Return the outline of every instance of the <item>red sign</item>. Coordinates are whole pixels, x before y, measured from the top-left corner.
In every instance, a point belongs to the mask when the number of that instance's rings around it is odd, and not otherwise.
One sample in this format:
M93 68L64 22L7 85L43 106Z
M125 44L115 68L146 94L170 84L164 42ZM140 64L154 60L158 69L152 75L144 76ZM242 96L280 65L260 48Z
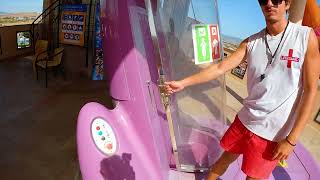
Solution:
M212 52L212 59L219 59L221 58L221 54L220 39L218 25L210 25L209 28L210 28L210 32Z

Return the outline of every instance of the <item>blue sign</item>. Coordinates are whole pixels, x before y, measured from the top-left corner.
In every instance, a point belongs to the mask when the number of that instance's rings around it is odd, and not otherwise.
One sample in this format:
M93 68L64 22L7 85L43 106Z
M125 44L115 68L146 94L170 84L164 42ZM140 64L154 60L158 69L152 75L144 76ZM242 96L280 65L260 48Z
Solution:
M63 6L63 11L70 11L75 12L73 11L80 12L86 12L87 10L87 5L83 4L66 4L64 5ZM71 18L70 20L72 20Z
M62 19L61 24L61 31L60 36L59 38L61 43L68 44L83 46L84 44L84 32L86 28L86 19L87 5L85 4L65 4L64 6L63 4L61 19Z

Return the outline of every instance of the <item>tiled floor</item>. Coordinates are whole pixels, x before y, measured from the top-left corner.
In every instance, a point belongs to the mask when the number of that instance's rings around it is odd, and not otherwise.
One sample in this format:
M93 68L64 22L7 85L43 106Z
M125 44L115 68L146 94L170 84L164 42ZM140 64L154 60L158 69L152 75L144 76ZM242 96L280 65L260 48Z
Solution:
M86 103L90 101L96 101L110 107L110 99L106 90L106 82L101 82L88 80L86 77L74 76L65 80L60 76L55 77L49 76L49 88L44 88L44 81L43 76L38 82L33 78L30 61L23 59L0 62L0 132L0 180L12 180L16 179L29 180L77 180L78 170L76 152L75 133L76 121L79 110ZM307 126L300 140L312 154L320 164L320 125L314 122L310 122ZM246 91L243 82L229 74L225 77L227 86L241 98L246 97ZM241 104L231 95L233 93L227 93L227 111L228 119L232 120L236 112L241 108ZM320 106L320 94L317 99L317 102ZM187 174L188 177L193 175ZM172 176L176 176L173 172Z
M49 88L44 88L44 83L43 76L39 83L33 77L31 67L31 63L23 59L4 62L0 62L0 112L1 116L0 125L0 152L0 179L5 180L13 180L17 179L26 180L73 180L78 173L75 138L76 121L79 110L83 105L89 101L97 101L103 104L108 104L109 100L106 89L106 82L101 82L91 81L85 78L69 79L65 80L60 76L54 77L50 77L49 84Z

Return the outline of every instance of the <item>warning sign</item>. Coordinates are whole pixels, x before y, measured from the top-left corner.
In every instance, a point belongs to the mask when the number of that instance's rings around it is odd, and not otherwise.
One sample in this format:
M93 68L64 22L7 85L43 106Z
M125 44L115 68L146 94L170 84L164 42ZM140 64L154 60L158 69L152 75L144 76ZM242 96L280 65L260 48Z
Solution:
M218 25L214 25L196 24L198 25L193 25L192 31L193 37L194 52L195 58L195 64L201 64L213 62L213 60L216 60L221 58L220 36L219 33Z
M63 6L63 9L61 19L60 42L65 44L69 44L83 46L84 44L84 34L85 20L87 8L87 6L83 4L67 4Z

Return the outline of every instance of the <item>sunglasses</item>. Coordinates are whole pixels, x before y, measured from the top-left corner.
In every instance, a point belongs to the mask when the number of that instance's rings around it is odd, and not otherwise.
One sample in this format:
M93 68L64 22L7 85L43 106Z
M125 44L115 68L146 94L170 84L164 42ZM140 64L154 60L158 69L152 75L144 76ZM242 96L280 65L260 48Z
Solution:
M271 0L272 4L274 5L278 5L282 3L282 1L285 1L283 0ZM260 5L263 6L267 5L269 0L258 0Z

